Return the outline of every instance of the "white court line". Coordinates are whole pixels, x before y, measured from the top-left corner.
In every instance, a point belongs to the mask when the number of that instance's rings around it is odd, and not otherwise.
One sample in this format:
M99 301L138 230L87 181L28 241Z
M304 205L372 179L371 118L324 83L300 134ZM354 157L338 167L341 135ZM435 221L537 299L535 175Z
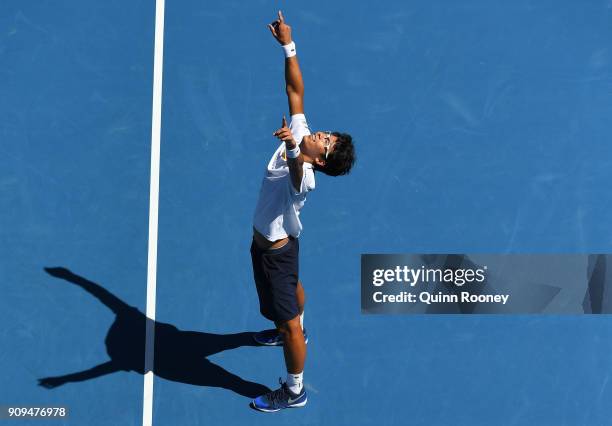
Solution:
M156 297L157 250L158 230L159 181L160 161L160 147L162 92L163 48L164 16L164 0L156 0L155 29L154 56L153 91L152 114L151 153L150 188L149 226L147 281L146 318L145 367L143 401L143 426L151 426L153 410L153 388L154 342L155 334L154 323L155 319Z

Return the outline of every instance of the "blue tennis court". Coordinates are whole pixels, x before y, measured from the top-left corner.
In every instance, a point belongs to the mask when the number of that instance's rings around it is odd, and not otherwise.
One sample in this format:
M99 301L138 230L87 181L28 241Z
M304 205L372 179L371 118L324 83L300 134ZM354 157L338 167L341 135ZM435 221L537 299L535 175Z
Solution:
M360 307L360 255L366 253L611 253L612 106L612 2L602 1L325 2L308 2L166 2L165 13L157 279L153 425L611 425L612 321L608 316L361 315ZM143 385L146 312L155 1L20 2L8 0L0 4L0 237L0 322L0 406L65 406L70 410L67 419L15 419L14 424L143 425ZM281 50L266 28L281 8L292 28L305 81L305 111L313 130L336 129L353 134L358 158L352 173L339 179L321 175L303 210L300 276L307 294L305 322L310 337L304 379L310 400L304 409L265 414L249 409L250 399L274 387L285 374L282 349L255 346L251 333L273 325L260 315L249 255L253 214L264 167L279 142L271 135L287 112Z

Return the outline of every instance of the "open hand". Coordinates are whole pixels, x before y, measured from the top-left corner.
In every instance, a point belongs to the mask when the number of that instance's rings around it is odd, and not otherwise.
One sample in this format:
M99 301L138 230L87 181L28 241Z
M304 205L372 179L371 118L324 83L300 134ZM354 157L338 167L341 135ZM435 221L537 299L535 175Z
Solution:
M292 42L291 34L291 27L285 23L285 21L281 11L279 9L278 14L278 19L268 25L268 27L274 37L281 45L286 45Z

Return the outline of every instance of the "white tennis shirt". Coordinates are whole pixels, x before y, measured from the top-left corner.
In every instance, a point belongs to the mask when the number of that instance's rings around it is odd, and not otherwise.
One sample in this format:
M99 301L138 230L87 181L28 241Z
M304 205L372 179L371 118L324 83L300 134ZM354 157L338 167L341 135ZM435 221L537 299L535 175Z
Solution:
M270 241L275 241L289 236L298 237L302 229L302 225L299 217L300 211L306 200L307 193L315 189L315 178L312 164L303 162L303 177L301 182L300 191L296 191L292 183L285 153L285 145L283 141L270 160L265 171L254 215L253 227ZM291 122L289 127L296 142L301 145L303 137L311 134L304 114L296 114L291 116Z

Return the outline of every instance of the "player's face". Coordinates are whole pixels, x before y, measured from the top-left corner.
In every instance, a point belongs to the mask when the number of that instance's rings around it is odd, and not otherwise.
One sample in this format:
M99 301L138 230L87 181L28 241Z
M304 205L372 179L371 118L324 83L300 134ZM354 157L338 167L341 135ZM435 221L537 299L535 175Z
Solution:
M330 131L319 131L310 135L308 147L309 153L312 157L319 160L323 162L327 159L329 155L333 150L337 137L333 135Z

